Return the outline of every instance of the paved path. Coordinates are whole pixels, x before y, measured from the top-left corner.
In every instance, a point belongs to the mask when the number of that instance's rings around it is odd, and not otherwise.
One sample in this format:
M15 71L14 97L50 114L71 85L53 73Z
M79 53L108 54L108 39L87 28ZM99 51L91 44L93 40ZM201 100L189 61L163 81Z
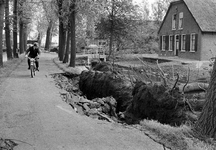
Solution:
M114 124L103 121L92 119L85 116L82 116L74 112L71 107L62 101L59 94L59 89L55 87L55 84L53 80L49 75L61 71L53 64L52 59L57 55L43 53L40 59L40 71L34 79L30 78L30 73L27 69L27 64L25 59L0 86L0 137L2 138L15 139L19 145L13 149L18 150L93 150L163 150L162 146L154 142L141 132L135 129L127 129L118 124Z

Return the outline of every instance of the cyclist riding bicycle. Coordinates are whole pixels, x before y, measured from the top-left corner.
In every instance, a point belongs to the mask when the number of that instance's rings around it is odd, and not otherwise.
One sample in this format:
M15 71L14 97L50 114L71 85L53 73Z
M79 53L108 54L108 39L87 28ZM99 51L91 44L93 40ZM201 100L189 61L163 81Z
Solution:
M39 54L40 56L40 51L37 45L37 43L34 43L34 45L28 48L25 54L27 56L25 57L34 58L38 58ZM35 59L36 69L38 72L39 70L39 63L38 59ZM30 59L27 60L28 64L28 69L30 69Z

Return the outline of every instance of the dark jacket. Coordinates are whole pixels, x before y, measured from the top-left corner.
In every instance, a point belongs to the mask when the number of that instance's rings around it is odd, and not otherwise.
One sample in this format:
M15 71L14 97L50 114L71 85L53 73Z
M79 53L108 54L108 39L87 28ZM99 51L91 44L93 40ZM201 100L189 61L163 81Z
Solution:
M26 54L28 54L28 57L33 58L37 57L40 54L40 50L38 48L34 48L34 46L30 47L29 49L27 49ZM28 54L29 53L29 54Z

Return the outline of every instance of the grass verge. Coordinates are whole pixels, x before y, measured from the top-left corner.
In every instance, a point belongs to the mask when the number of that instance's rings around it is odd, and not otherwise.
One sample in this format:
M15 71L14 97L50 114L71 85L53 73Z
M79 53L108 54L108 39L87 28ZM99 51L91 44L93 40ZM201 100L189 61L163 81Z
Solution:
M20 58L15 58L11 60L9 60L3 63L3 67L0 68L0 83L1 83L11 74L14 69L16 69L19 64L23 61L24 61L24 56L21 55Z
M173 150L215 150L216 148L214 145L206 143L192 136L193 133L190 126L184 125L183 125L179 127L173 127L169 125L165 125L160 123L156 121L150 120L144 120L140 122L141 126L141 130L146 131L144 132L153 139L167 147Z

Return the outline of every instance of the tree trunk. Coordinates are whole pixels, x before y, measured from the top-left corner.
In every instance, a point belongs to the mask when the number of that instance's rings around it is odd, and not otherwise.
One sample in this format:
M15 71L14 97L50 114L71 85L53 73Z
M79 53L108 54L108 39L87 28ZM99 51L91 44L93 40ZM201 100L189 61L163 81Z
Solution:
M114 27L114 1L112 1L112 9L110 23L111 23L110 32L110 36L109 41L110 39L109 44L109 54L107 58L107 60L109 60L111 55L112 55L113 41Z
M18 58L17 45L18 44L17 41L17 24L18 20L17 22L18 15L17 10L18 3L17 0L14 0L14 4L13 15L13 56L14 58Z
M212 71L210 83L207 92L206 97L206 101L204 105L203 110L195 126L196 131L200 133L202 135L207 136L207 137L216 139L216 101L216 80L216 60L214 63L213 71Z
M67 63L69 59L69 51L70 45L70 41L71 37L70 39L71 34L70 36L70 30L68 30L67 37L66 51L65 54L64 58L63 63Z
M62 47L63 46L62 41L63 36L64 32L63 34L64 30L64 28L62 16L62 8L63 0L57 0L58 2L58 6L59 20L59 46L58 55L60 62L63 56Z
M72 10L70 16L70 26L71 24L70 28L71 26L70 32L71 30L71 51L70 62L69 66L71 67L75 67L76 50L76 37L75 33L76 29L76 24L75 20L76 16L76 10L75 12L76 6L76 0L73 0L72 4L71 9Z
M51 35L53 23L54 22L50 21L47 29L46 37L45 50L49 50L51 40L50 40L52 35Z
M113 27L111 27L110 37L109 41L110 39L109 44L109 54L107 58L107 60L109 60L111 55L112 55L113 49L112 51L113 47Z
M60 18L59 21L59 45L58 56L60 61L61 50L62 44L62 37L63 33L62 35L63 31L63 25L60 21L62 20Z
M24 53L27 49L27 24L25 24L24 27L23 40L23 44L24 48L23 46L24 49Z
M7 58L8 60L12 59L12 54L11 43L10 28L9 12L9 0L6 0L5 9L5 34L6 44L7 54Z
M63 61L65 52L66 44L66 35L67 37L65 29L63 29L62 36L62 44L61 42L62 45L61 46L60 59L58 60Z
M19 47L20 53L21 55L24 51L24 25L22 21L23 20L20 20L19 27Z
M4 7L4 2L0 2L0 44L1 42L0 47L0 67L3 67L3 49L2 45L3 41L3 29L4 23L3 25L4 19L4 9L5 5Z

